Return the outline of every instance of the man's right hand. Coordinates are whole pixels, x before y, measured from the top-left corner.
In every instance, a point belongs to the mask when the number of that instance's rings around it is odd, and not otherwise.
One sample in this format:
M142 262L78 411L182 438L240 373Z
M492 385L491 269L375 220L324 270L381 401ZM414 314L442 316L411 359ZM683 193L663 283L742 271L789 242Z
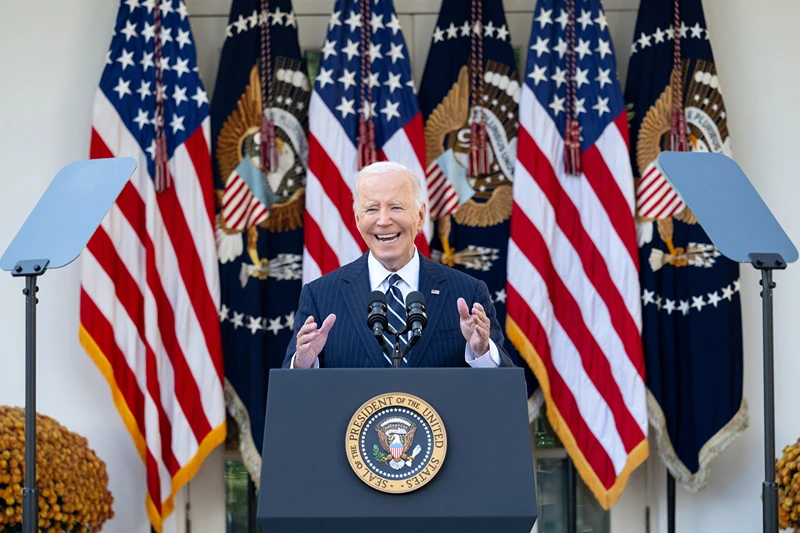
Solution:
M296 344L296 351L294 359L294 368L309 368L313 366L316 359L323 349L327 340L329 331L330 331L336 319L336 315L330 314L324 321L321 328L318 329L313 316L309 316L298 332Z

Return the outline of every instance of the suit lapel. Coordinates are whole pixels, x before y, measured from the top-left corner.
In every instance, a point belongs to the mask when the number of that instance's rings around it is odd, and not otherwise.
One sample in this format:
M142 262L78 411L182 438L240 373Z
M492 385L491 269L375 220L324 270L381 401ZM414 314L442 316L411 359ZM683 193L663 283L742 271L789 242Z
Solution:
M445 307L448 295L444 272L435 268L435 263L420 254L420 269L419 290L425 298L426 312L428 323L420 340L410 352L408 366L418 366L422 360L423 356L429 345L431 338ZM431 292L437 290L436 294Z
M372 358L378 367L386 366L386 361L375 339L366 324L367 312L367 297L370 291L369 275L367 265L367 254L363 254L360 258L348 265L342 276L343 283L340 289L341 296L347 304L346 306L354 327L364 346L365 353Z

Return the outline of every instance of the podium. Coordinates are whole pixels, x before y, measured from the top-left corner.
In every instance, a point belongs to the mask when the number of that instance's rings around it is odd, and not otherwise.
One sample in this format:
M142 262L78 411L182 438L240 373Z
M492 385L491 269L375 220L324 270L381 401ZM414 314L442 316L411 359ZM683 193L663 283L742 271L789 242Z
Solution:
M537 516L531 436L528 423L526 386L522 369L406 368L398 369L277 369L270 372L257 518L264 533L356 533L393 532L438 533L529 533ZM402 440L413 440L396 460L392 456Z

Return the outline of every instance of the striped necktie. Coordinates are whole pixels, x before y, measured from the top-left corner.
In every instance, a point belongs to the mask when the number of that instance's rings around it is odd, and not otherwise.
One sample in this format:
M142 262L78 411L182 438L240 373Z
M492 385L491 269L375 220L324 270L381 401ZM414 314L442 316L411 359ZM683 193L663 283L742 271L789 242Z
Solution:
M389 286L386 293L386 298L389 311L388 315L389 323L398 331L404 330L406 323L406 309L402 293L398 286L399 282L403 279L397 274L393 274L388 278ZM407 343L407 335L400 335L401 349L404 349ZM395 343L387 337L387 341L392 347Z

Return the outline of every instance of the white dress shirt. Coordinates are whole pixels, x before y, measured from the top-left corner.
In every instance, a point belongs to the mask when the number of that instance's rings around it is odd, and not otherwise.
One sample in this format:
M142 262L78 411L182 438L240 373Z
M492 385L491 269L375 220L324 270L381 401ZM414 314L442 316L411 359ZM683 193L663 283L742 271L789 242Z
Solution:
M414 254L409 262L396 272L392 272L386 269L370 252L368 256L368 268L371 291L378 290L385 293L389 288L388 278L393 274L397 274L403 281L396 283L405 300L410 292L418 291L419 283L420 261L418 252L415 247ZM468 342L465 349L465 360L471 367L482 368L499 367L501 361L498 349L494 342L489 338L489 350L480 356L476 357ZM312 367L319 368L319 361L317 357ZM294 355L289 367L294 369Z

